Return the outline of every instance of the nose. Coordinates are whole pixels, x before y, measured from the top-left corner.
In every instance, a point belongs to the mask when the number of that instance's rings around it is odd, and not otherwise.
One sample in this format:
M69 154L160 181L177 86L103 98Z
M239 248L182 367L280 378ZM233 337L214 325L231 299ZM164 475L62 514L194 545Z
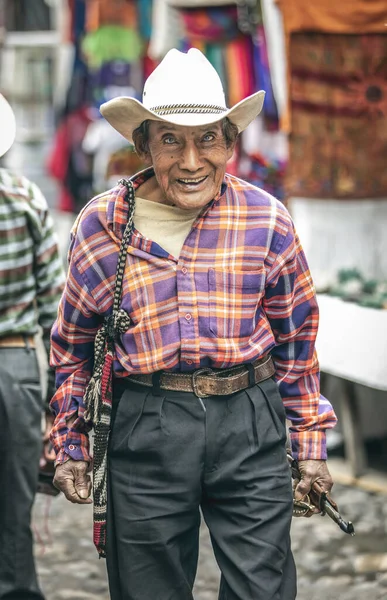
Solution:
M203 166L202 161L199 150L193 140L186 143L182 151L180 163L179 165L182 170L186 170L192 172L196 172Z

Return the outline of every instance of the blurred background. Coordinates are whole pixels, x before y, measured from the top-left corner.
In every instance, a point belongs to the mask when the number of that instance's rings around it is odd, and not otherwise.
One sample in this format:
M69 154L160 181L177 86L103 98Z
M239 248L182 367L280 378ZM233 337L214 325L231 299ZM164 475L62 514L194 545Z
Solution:
M295 222L318 293L321 315L317 345L322 373L322 389L338 413L340 424L329 436L330 466L336 481L336 498L347 517L356 523L356 538L347 537L328 519L298 520L294 523L293 544L300 575L300 599L387 598L387 168L387 0L350 0L315 2L301 0L0 0L0 89L15 111L17 126L16 143L0 162L31 179L40 186L54 215L61 251L65 261L70 228L78 212L93 196L143 167L130 145L99 116L99 105L120 94L141 98L144 81L170 48L196 47L203 51L221 76L229 107L261 88L267 92L263 112L241 136L228 171L268 191L286 204ZM108 598L104 566L92 549L90 509L67 504L62 497L51 500L38 495L34 519L39 576L48 600ZM206 534L204 530L196 597L200 600L215 600L219 577Z

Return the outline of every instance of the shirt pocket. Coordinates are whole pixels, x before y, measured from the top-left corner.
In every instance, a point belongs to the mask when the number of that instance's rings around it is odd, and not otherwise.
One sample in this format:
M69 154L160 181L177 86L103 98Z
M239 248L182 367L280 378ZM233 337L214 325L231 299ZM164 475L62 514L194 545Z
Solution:
M212 334L219 338L237 338L250 337L254 330L258 319L258 311L265 289L265 270L263 266L261 269L244 271L238 270L229 271L210 268L208 272L209 296L209 328Z

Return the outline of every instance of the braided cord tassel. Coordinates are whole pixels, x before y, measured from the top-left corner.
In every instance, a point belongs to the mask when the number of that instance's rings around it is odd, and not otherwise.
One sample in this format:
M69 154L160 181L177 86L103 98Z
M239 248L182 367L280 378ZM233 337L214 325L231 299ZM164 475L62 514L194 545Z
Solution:
M130 181L122 179L119 183L125 186L127 190L128 210L128 219L120 246L116 275L112 312L105 320L97 334L95 340L93 373L84 396L84 402L86 409L85 418L92 421L94 429L93 472L93 540L100 557L106 557L107 487L107 457L111 418L113 391L113 376L114 342L117 336L126 332L132 322L129 315L120 307L128 246L133 228L133 219L135 203L135 197L133 185Z

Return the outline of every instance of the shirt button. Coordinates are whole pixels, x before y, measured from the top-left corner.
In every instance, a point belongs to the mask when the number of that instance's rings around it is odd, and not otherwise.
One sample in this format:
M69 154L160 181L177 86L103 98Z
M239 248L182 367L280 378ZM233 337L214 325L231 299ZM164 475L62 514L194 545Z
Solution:
M186 362L189 366L190 365L194 362L190 359L187 359Z
M182 270L182 272L184 275L187 274L188 271L186 267L183 267Z
M188 313L185 315L185 319L188 321L190 321L192 319L192 315L189 313Z
M69 450L76 450L76 446L72 444L69 445Z

